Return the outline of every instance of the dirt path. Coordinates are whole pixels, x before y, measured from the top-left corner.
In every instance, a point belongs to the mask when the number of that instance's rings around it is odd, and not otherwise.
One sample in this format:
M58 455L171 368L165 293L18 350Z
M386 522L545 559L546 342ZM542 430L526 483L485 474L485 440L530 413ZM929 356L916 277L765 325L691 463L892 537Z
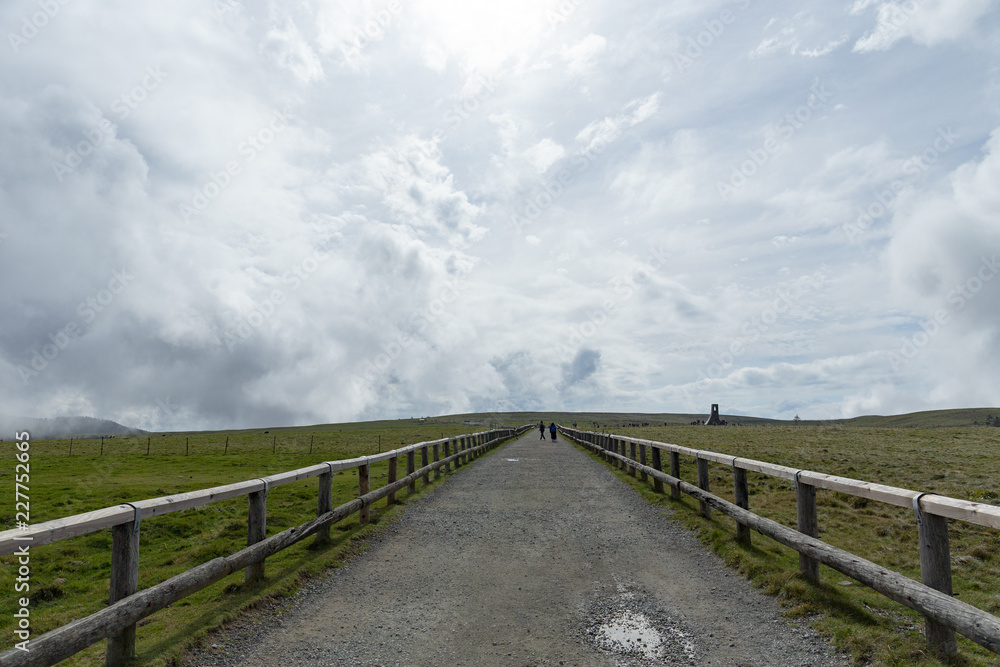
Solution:
M196 656L189 666L226 665L499 665L848 665L809 628L798 628L780 615L780 607L726 567L661 508L651 506L606 468L566 441L539 443L537 433L530 433L451 476L442 487L414 502L399 520L371 541L370 550L302 595L271 620L248 622L217 641L218 648Z

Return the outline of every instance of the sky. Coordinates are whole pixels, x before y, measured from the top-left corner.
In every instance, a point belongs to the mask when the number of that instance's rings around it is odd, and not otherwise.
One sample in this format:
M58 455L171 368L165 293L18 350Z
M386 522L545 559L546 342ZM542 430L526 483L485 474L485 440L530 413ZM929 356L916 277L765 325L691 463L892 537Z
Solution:
M9 0L0 11L0 413L34 417L91 415L150 430L246 428L490 411L581 410L706 413L717 402L723 413L813 420L1000 404L1000 7L990 0L818 1L508 0L502 3L437 0L90 2L86 0Z

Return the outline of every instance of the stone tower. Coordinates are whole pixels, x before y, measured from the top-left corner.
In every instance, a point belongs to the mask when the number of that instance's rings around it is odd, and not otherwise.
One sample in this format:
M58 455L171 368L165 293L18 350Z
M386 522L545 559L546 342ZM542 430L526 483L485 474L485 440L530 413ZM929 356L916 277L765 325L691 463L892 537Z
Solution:
M712 404L711 409L711 414L709 418L705 423L705 425L722 425L722 421L719 414L719 408L718 404Z

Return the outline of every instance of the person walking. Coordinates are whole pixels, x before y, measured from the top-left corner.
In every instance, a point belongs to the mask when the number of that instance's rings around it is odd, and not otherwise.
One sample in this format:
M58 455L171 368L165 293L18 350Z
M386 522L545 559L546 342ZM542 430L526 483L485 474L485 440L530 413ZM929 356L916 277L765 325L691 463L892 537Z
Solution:
M557 429L556 425L554 423L551 423L549 428L551 437L551 439L554 443L556 441Z
M540 420L539 426L540 434L540 439L543 440L545 439L545 428L544 421Z

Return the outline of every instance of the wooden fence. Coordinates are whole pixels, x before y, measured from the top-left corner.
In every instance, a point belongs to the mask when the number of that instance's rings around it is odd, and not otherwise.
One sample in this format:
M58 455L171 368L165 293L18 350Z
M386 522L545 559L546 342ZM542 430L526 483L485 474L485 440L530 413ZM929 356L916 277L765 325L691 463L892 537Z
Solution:
M48 666L61 661L103 639L108 639L106 665L125 665L135 654L136 623L141 619L243 568L247 583L263 578L265 559L315 533L317 542L329 542L330 525L358 512L362 526L369 521L369 506L383 498L393 505L396 492L406 488L412 494L420 477L428 484L432 471L437 476L441 467L448 471L453 462L456 467L535 426L505 428L423 442L380 454L323 463L244 482L124 504L29 526L26 530L17 529L0 532L0 555L12 554L26 545L34 547L109 528L113 530L109 606L87 617L79 619L28 641L29 652L13 649L0 653L0 666ZM225 557L220 557L138 592L139 537L142 520L239 496L249 497L247 548ZM266 537L266 502L270 488L313 477L319 477L317 518L271 536ZM332 484L334 471L358 468L359 497L336 508L332 507ZM389 461L386 486L370 491L369 468L374 462ZM399 458L405 457L407 475L399 477ZM419 451L421 468L416 468L416 456Z
M818 583L818 563L823 563L890 598L924 614L927 641L936 652L945 657L957 655L956 631L992 651L1000 654L1000 618L953 598L947 519L1000 529L1000 507L831 475L655 441L559 427L564 436L598 453L603 459L644 481L651 479L655 491L662 492L664 483L670 486L674 499L685 493L699 500L701 514L708 519L715 508L736 520L738 542L749 547L751 528L799 552L800 573L810 582ZM826 489L914 510L918 530L921 583L818 540L816 488ZM795 483L798 531L749 511L748 471L789 480ZM710 493L708 463L722 464L733 471L735 502L729 502ZM680 480L680 459L682 455L696 459L697 486ZM662 471L662 453L669 454L670 475Z

